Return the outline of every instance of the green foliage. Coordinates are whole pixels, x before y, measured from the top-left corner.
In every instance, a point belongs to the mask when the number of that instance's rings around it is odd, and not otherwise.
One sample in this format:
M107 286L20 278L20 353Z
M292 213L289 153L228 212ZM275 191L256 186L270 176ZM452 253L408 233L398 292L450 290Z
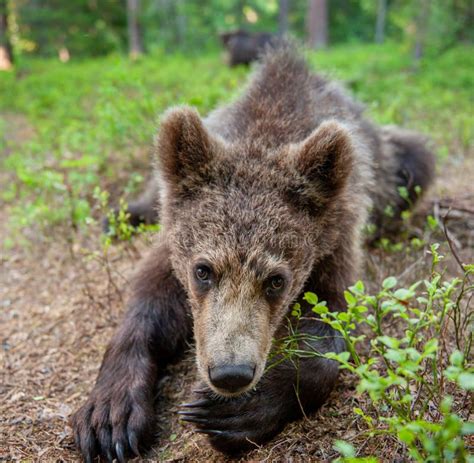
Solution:
M454 44L459 41L470 42L474 39L473 30L469 25L472 20L472 3L468 0L428 0L427 9L423 10L423 1L416 1L392 0L389 10L389 26L393 32L391 36L401 41L408 47L413 48L419 32L417 29L423 29L423 35L422 40L426 53L431 56L435 56L450 48Z
M76 0L72 1L52 0L38 0L34 1L16 0L12 7L18 26L17 36L18 38L17 51L31 51L44 56L57 55L59 49L66 47L73 57L78 55L87 56L101 55L126 48L126 24L125 3L114 0Z
M104 250L105 252L113 242L115 240L126 242L130 242L133 236L138 233L153 233L159 230L159 225L154 225L140 224L137 228L129 223L129 219L130 215L127 211L127 204L124 198L120 198L118 209L113 209L109 202L109 193L100 189L100 187L95 187L93 195L96 202L96 208L100 216L106 219L107 229L103 231L102 238ZM85 221L89 224L96 223L91 217L87 217Z
M9 203L12 229L16 231L32 227L38 232L44 232L53 226L67 223L74 229L80 229L89 219L94 203L93 191L97 185L103 190L110 189L117 180L122 180L118 190L129 198L135 195L142 179L129 167L141 161L141 172L149 171L151 147L157 124L156 117L172 104L189 103L205 113L235 89L244 75L244 69L230 70L222 65L217 56L207 56L194 61L182 56L166 57L159 54L134 63L118 56L65 65L46 60L30 62L25 78L17 81L12 74L0 74L0 113L16 114L28 128L26 137L5 123L0 126L0 140L5 139L6 155L1 161L2 169L9 174L10 180L2 193L2 200ZM115 195L111 205L116 205L118 201Z
M329 69L335 77L347 82L351 88L368 106L369 114L378 122L384 124L395 124L416 129L431 135L436 143L440 157L467 153L472 139L474 118L470 109L471 103L471 89L474 84L474 79L471 71L474 66L472 47L461 47L448 51L436 59L425 59L416 73L413 68L410 50L399 46L386 45L382 49L374 45L366 46L338 47L311 55L311 60L317 69Z
M22 51L34 52L43 55L56 55L61 48L66 47L73 56L93 56L127 49L127 10L125 1L107 0L34 0L9 0L16 46L17 52ZM218 32L242 28L276 33L278 26L279 0L140 0L139 19L142 38L146 48L152 51L156 49L198 51L218 47ZM461 41L472 41L472 10L469 0L430 0L426 14L420 18L423 1L387 0L387 11L385 23L385 36L412 49L417 36L417 29L423 27L427 51L430 55L437 55ZM332 0L328 2L328 20L329 40L331 44L373 42L379 2L372 0ZM289 4L288 23L290 32L301 39L307 35L308 0L291 0Z
M277 23L278 0L265 0L243 1L239 0L175 1L167 1L145 0L142 15L145 39L150 49L159 48L169 50L181 49L188 51L199 51L220 48L218 34L223 31L232 30L243 27L247 30L263 30L276 33ZM306 5L300 1L301 5L293 5L297 9L302 8L301 13L306 12ZM256 22L249 21L247 17L256 18ZM294 16L290 15L290 23Z
M470 355L472 347L474 314L469 311L468 304L474 293L474 286L471 282L474 266L466 264L463 277L446 280L438 270L438 264L442 258L438 251L438 245L431 245L432 271L429 279L416 282L408 287L399 287L396 277L387 277L378 293L368 294L361 280L345 292L347 312L332 311L312 293L305 293L305 300L313 306L313 310L323 322L329 324L346 342L347 352L324 354L327 358L335 360L357 378L357 392L370 398L371 408L363 410L357 406L354 411L365 423L368 436L390 435L406 447L409 456L417 462L469 461L463 438L474 431L471 423L465 422L454 408L454 398L465 397L474 389L474 369ZM294 329L280 348L288 357L299 356L322 355L317 352L306 351L303 355L298 347L302 337ZM368 461L354 458L355 453L352 446L344 442L337 442L335 446L342 456L342 461ZM454 331L455 341L452 348L446 339L448 328ZM358 346L363 343L370 346L368 353L360 354ZM395 323L397 328L395 336L391 328ZM298 317L301 313L295 310L294 315ZM311 341L311 336L306 336L305 341Z
M336 440L334 444L333 448L340 453L341 457L335 460L336 463L351 463L355 462L360 463L376 463L379 461L374 457L356 457L356 450L350 443L340 440Z
M1 161L1 167L9 179L1 193L1 199L9 204L12 229L16 232L34 227L36 234L58 224L68 223L72 229L80 229L94 210L93 190L97 186L127 194L125 200L136 193L139 181L128 183L138 159L138 170L143 173L148 171L150 146L156 130L156 117L171 105L185 103L195 106L204 114L215 106L229 100L242 85L247 72L244 68L227 69L216 54L193 57L182 55L169 56L158 52L134 62L118 56L64 64L48 60L32 60L23 63L20 80L11 73L0 73L0 113L20 119L27 130L18 130L7 116L0 124L0 141L5 144L6 154ZM469 101L472 81L470 70L474 65L473 56L469 48L460 47L452 50L439 59L426 61L416 74L409 69L410 57L395 45L379 46L347 46L308 55L317 70L329 70L348 82L357 96L368 103L370 116L383 123L398 123L432 134L437 142L440 154L462 155L471 137L472 113ZM111 202L118 205L116 193Z

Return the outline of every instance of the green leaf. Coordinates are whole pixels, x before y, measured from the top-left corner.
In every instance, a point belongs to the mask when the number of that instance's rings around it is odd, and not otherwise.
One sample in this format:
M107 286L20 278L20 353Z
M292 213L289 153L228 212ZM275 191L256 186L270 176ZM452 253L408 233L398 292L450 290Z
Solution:
M291 314L296 317L299 318L301 317L301 306L299 303L295 303L292 310Z
M402 186L400 187L398 187L398 191L401 198L407 200L408 202L409 196L408 189L406 187Z
M458 379L458 385L463 389L470 391L474 390L474 373L468 372L463 372L459 374Z
M416 437L415 433L405 427L405 428L400 429L398 432L398 436L401 441L409 445L414 441Z
M349 352L345 351L339 354L339 358L347 362L348 360L349 362L350 356L351 356Z
M315 305L314 306L312 309L313 312L318 314L320 315L324 315L329 313L329 310L325 304L319 303Z
M351 320L351 318L349 314L345 312L342 312L338 314L337 318L341 321L346 322L350 322Z
M453 402L453 398L452 397L448 395L449 396L444 397L440 405L440 409L441 411L444 415L448 414L451 410Z
M349 305L353 305L357 303L357 300L355 296L350 292L346 290L345 292L344 290L344 296L346 301Z
M428 228L432 231L436 230L438 226L438 222L437 219L430 215L428 215L427 218L427 222Z
M425 356L426 356L432 353L436 352L436 351L438 347L438 340L435 338L433 338L425 343L423 352Z
M385 353L384 357L389 360L390 360L399 364L403 362L406 358L406 357L403 352L402 352L398 350L390 349Z
M381 336L377 337L377 340L388 347L395 349L399 347L400 342L398 339L384 335L385 336Z
M360 295L364 294L365 290L364 283L360 280L358 280L353 286L349 288L353 293Z
M304 300L306 300L309 304L313 305L317 305L318 303L318 298L316 294L311 292L306 292L304 295Z
M461 431L463 435L473 435L474 433L474 422L464 422L462 425L462 431Z
M362 305L357 305L359 306L353 307L352 311L358 315L359 315L368 311L367 307Z
M463 353L458 350L456 350L451 354L450 359L450 363L455 366L462 367L464 359Z
M348 458L355 457L355 450L353 446L349 443L341 440L336 440L333 446L334 450L338 452L344 457Z
M387 278L383 281L382 285L384 289L390 289L394 287L397 283L397 279L394 277L392 276Z
M394 292L394 297L399 300L403 301L407 301L414 296L414 292L404 288L401 288Z
M326 358L334 360L336 360L341 363L344 364L348 362L350 358L351 354L349 352L345 351L338 354L337 354L333 352L329 352L325 354Z

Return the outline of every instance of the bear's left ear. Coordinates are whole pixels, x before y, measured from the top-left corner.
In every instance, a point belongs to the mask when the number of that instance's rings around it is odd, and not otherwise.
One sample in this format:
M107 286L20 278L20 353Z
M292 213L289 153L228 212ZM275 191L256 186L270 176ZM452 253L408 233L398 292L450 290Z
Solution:
M160 127L157 143L158 168L167 189L176 195L192 196L193 192L208 179L212 162L217 145L217 141L213 140L204 125L197 111L189 107L181 107L169 110L163 117Z
M312 190L308 192L315 202L323 203L335 196L344 186L352 170L353 158L353 145L349 131L334 119L323 123L316 129L302 142L296 146L296 152L292 152L291 161L293 168L308 181L307 189Z

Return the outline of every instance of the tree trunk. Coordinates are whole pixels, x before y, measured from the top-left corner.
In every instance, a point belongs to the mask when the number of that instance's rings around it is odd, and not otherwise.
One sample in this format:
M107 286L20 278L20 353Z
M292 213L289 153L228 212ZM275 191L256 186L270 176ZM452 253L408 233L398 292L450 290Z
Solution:
M142 54L143 50L141 36L141 31L139 22L139 18L140 0L127 0L127 22L128 30L129 52L131 57L135 58Z
M13 64L13 55L12 48L9 35L8 24L8 17L7 0L0 0L0 71L5 70L10 70Z
M378 0L377 16L376 21L375 42L380 44L384 42L385 30L386 19L387 5L387 0Z
M308 28L309 44L312 48L318 49L326 47L328 43L328 13L327 0L309 0Z
M183 45L185 41L186 31L186 17L184 13L184 9L183 7L182 0L175 0L176 36L176 44L179 46Z
M418 5L419 5L418 12L416 19L416 34L414 54L415 64L418 64L422 57L423 56L427 33L429 16L430 8L430 0L419 0Z
M287 34L288 30L288 22L289 4L289 0L279 0L279 4L278 25L278 31L281 36L283 36Z

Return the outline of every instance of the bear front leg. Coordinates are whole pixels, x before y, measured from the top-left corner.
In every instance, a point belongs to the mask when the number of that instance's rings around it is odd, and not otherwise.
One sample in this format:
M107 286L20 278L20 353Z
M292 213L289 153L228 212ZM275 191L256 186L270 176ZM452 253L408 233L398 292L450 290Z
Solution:
M76 444L87 462L91 462L95 457L100 456L110 461L116 458L120 462L137 455L151 446L153 440L154 422L154 412L153 407L155 386L159 376L169 362L183 349L186 340L190 337L192 329L184 291L172 273L167 246L162 245L150 253L137 275L133 285L133 292L125 318L106 350L96 383L87 401L71 418Z
M219 398L205 386L198 393L200 398L195 402L184 405L184 410L180 412L181 419L195 424L198 432L208 435L210 442L217 450L230 454L246 451L269 440L281 431L286 424L318 409L328 397L336 381L338 374L338 366L337 362L318 356L317 353L338 352L344 350L344 342L338 338L329 326L314 318L301 319L298 332L311 335L313 341L300 347L314 352L316 356L286 360L273 366L271 361L266 372L253 391L236 398Z

